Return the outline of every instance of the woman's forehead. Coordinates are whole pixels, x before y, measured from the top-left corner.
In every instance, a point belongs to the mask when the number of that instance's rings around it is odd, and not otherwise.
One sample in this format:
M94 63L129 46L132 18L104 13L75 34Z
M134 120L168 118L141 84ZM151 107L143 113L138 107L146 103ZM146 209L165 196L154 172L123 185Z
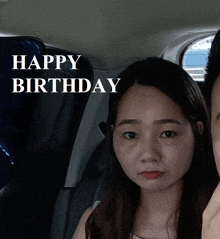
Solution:
M169 97L164 93L155 87L135 85L128 89L122 98L119 104L117 114L117 122L123 120L128 120L135 119L141 121L145 119L151 120L153 121L157 120L175 118L183 121L185 118L180 107Z

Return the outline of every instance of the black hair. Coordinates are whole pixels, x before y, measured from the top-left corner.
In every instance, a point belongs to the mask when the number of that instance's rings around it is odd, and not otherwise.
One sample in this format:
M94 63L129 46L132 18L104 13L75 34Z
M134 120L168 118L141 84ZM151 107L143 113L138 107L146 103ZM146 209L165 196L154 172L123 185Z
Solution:
M220 74L220 29L216 34L212 43L212 44L208 58L208 62L206 68L205 83L204 90L204 94L207 101L208 106L212 105L211 104L211 95L212 87L216 79Z
M160 58L152 57L145 60L135 62L123 71L117 78L121 78L117 86L117 93L111 94L109 101L109 113L107 122L109 127L115 124L117 113L117 108L121 98L128 89L135 84L154 87L160 90L168 96L179 105L183 113L190 123L193 131L195 140L193 161L190 168L183 178L183 191L179 207L179 213L177 235L178 239L200 238L201 234L202 220L202 213L210 198L213 191L217 184L217 173L212 153L210 135L208 115L204 99L198 86L186 72L180 66ZM109 161L110 161L109 175L107 177L109 189L104 199L93 212L89 218L86 225L87 238L102 238L106 239L115 238L128 238L133 231L135 216L140 200L140 188L126 176L117 159L113 149L112 136L112 129L107 132L107 148L110 153ZM204 124L202 135L197 124L198 120Z

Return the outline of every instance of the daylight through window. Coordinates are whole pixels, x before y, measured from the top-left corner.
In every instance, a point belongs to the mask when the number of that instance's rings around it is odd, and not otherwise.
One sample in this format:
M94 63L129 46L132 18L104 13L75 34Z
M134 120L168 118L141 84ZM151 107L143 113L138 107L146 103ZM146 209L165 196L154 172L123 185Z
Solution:
M211 46L211 44L214 38L214 35L201 39L196 41L189 45L183 56L182 64L183 70L184 68L195 81L204 81L204 78L206 66L208 58L208 56Z

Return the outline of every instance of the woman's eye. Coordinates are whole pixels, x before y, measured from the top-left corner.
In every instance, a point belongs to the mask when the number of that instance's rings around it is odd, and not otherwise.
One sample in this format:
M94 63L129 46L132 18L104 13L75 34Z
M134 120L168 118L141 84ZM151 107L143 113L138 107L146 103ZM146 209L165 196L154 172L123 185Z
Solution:
M128 139L132 139L135 138L136 134L137 133L131 132L127 132L123 134L124 137Z
M161 136L164 137L168 138L172 138L176 136L176 132L172 131L164 131Z

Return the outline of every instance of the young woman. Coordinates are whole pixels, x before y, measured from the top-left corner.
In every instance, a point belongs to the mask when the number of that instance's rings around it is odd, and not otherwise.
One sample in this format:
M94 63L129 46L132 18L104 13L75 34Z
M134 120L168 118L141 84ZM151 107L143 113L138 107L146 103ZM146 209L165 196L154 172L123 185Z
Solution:
M124 239L128 238L159 239L197 239L201 238L202 216L203 211L206 206L217 183L217 174L211 149L206 106L198 86L182 68L170 62L157 58L149 58L143 61L139 61L131 65L120 74L121 79L117 87L117 94L110 94L108 123L109 129L107 135L108 143L107 147L110 153L109 161L110 165L106 177L109 187L106 196L96 207L90 208L83 215L73 237L74 239L83 238Z

